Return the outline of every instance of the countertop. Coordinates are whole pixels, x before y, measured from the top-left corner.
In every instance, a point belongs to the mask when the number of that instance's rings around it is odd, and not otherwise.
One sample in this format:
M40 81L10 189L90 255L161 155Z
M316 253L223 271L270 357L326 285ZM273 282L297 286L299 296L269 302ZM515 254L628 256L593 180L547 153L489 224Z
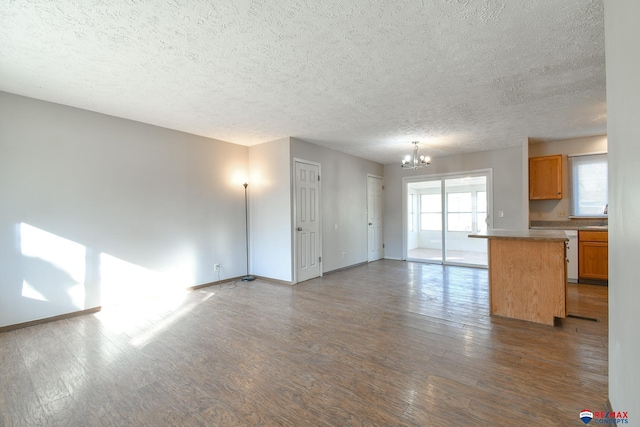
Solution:
M531 226L530 229L533 230L581 230L602 231L608 231L608 226Z
M467 237L476 238L486 238L490 239L494 238L501 239L530 240L543 241L567 241L568 239L565 233L561 230L525 229L527 230L494 230L496 229L476 234L471 234Z
M536 220L530 220L530 229L539 230L583 230L604 231L608 231L608 223L607 219L572 219L574 220L558 221Z

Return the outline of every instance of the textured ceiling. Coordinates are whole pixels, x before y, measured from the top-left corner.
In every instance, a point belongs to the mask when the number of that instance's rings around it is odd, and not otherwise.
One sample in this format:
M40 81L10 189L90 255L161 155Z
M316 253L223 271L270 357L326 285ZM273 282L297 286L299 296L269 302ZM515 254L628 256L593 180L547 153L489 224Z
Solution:
M0 90L241 144L251 145L291 136L382 163L395 163L412 150L411 141L421 140L421 150L433 157L519 145L528 137L544 140L560 139L606 133L604 33L602 0L323 0L239 0L224 2L209 0L2 0L0 7Z

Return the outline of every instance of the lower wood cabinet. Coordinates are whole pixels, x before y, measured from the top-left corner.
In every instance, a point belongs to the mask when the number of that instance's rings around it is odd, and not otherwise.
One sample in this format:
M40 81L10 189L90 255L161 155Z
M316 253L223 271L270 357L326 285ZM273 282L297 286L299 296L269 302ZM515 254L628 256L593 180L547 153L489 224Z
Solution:
M580 279L585 279L608 280L608 232L604 231L587 231L579 230L579 236L578 251L579 257L579 261L578 265L579 269L578 275Z

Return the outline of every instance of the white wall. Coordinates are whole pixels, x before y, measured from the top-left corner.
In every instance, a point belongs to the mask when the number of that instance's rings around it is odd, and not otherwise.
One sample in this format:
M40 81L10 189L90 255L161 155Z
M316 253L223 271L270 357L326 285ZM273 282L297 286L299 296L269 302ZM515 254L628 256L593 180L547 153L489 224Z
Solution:
M289 282L293 281L292 260L291 184L290 141L289 137L250 147L249 152L249 165L250 175L249 179L251 228L250 232L251 250L250 256L251 262L250 273L264 277Z
M244 274L245 263L243 191L233 181L238 174L246 175L248 148L104 115L0 92L0 290L0 327L99 306L110 291L107 286L130 286L131 294L138 285L162 286L184 288ZM128 283L119 279L120 272L131 278L133 273L139 282ZM212 263L221 263L220 277L213 269Z
M605 33L607 88L607 118L609 177L609 396L613 409L617 411L629 411L630 425L640 425L640 366L637 359L640 354L640 334L637 329L640 324L640 285L637 278L638 273L637 263L640 250L640 200L638 196L640 145L640 126L638 119L640 100L640 58L636 41L640 38L640 28L637 24L637 18L640 14L640 3L636 0L605 1Z
M368 261L367 249L368 229L366 212L367 208L367 174L383 176L383 165L362 159L309 143L295 138L291 138L291 157L321 163L322 241L323 245L322 258L322 271L326 272ZM384 225L388 224L385 211L384 214ZM385 186L384 197L387 191Z
M384 165L385 189L385 220L384 239L386 247L385 252L385 258L399 259L403 257L403 243L402 216L404 211L402 204L402 178L424 175L432 175L491 168L493 169L493 226L497 229L513 229L528 228L528 213L525 202L529 195L523 194L523 182L526 172L523 167L527 149L526 140L522 145L505 149L480 152L432 159L432 165L426 169L408 170L402 170L398 163ZM504 218L498 218L496 214L500 210L504 211Z
M529 157L545 156L559 154L563 154L563 172L562 176L563 184L562 189L564 197L560 200L533 200L529 202L530 220L559 221L566 221L570 206L569 193L569 171L567 159L567 155L572 154L582 154L598 152L607 152L607 135L594 136L547 142L537 142L529 144Z

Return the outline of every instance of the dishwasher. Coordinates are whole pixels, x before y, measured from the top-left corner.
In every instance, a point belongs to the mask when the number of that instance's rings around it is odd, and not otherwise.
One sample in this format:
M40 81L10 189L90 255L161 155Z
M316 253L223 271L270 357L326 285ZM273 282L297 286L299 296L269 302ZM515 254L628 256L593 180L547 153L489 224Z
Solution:
M564 230L569 240L566 244L567 246L567 255L568 265L567 270L568 282L573 283L578 283L578 230Z

